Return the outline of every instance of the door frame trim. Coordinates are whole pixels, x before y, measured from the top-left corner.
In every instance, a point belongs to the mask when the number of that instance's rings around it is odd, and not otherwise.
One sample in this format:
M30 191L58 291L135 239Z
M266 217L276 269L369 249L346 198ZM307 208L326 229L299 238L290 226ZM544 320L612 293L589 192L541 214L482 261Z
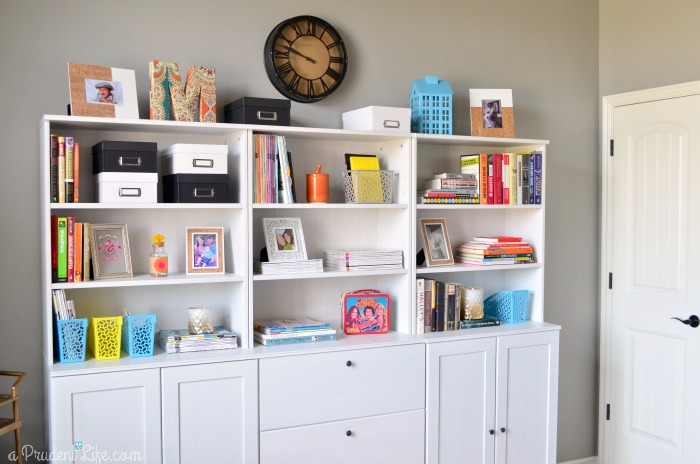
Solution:
M612 198L613 176L613 160L610 154L610 142L614 133L614 110L619 107L661 100L691 96L700 94L700 81L691 82L636 91L602 97L601 136L601 192L600 267L600 306L599 387L598 459L600 464L606 464L608 460L609 423L606 419L606 408L610 395L609 383L611 374L610 369L611 305L611 293L608 288L608 273L612 271Z

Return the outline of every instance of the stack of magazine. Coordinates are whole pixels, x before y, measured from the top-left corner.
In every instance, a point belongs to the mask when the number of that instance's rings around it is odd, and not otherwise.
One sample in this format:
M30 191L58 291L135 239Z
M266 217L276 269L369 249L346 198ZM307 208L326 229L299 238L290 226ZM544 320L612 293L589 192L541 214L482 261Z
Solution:
M222 326L215 326L213 332L209 334L190 334L187 329L167 329L158 331L158 341L161 347L165 349L166 353L175 353L214 350L227 349L233 349L237 348L237 334L229 331Z
M374 270L397 269L403 268L403 256L401 250L324 250L324 256L323 263L325 271L359 271Z
M323 272L323 263L321 259L309 259L311 260L288 262L262 262L258 260L254 260L253 265L254 274L278 274Z
M308 317L302 317L297 319L293 319L277 320L254 322L254 339L257 343L268 346L336 340L336 330L332 328L331 324Z

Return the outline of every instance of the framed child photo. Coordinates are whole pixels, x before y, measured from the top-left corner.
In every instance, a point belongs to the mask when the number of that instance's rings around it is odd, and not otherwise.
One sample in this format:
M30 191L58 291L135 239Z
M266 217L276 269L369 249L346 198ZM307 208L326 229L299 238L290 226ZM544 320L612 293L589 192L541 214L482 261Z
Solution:
M139 119L135 74L134 70L107 67L74 63L68 62L70 99L70 114L76 116L90 116L135 119Z
M186 257L187 261L186 274L224 274L224 250L223 227L188 227L186 230Z
M510 138L515 138L512 89L469 89L470 103L471 135L476 136Z
M267 253L269 262L283 262L306 261L307 255L301 221L301 218L263 218L263 226Z
M427 267L455 264L444 217L441 219L420 219L421 228L424 241L424 245Z
M90 231L91 251L93 270L95 280L114 278L133 277L127 226L126 224L93 224Z

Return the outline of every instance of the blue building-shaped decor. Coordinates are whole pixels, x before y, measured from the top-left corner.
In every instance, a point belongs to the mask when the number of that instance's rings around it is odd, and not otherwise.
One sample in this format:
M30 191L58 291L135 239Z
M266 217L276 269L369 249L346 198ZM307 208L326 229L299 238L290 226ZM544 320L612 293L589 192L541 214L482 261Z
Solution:
M418 79L413 81L410 97L411 119L411 132L417 133L440 134L452 135L452 103L453 91L448 81L440 81L437 76L428 76L424 79Z

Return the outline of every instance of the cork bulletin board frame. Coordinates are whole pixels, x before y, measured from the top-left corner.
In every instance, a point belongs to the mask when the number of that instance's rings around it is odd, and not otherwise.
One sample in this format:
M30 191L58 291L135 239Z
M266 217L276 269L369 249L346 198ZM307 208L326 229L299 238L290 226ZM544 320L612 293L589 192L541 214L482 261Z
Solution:
M90 116L116 118L139 119L138 104L136 91L135 72L131 70L73 63L68 63L70 99L70 114L76 116Z
M471 136L475 136L509 138L515 138L512 93L512 89L470 89L469 93L470 99Z

